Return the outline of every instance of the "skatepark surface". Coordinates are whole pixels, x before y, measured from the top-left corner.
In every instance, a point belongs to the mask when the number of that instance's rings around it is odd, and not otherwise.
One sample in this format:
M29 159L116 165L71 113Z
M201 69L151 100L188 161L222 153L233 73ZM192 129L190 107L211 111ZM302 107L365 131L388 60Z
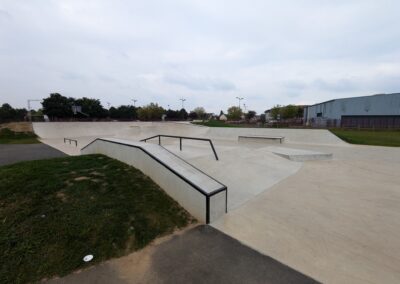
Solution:
M217 162L208 144L203 141L184 140L182 151L179 150L179 139L162 138L162 146L214 178L228 187L228 213L210 225L244 244L312 278L325 283L400 283L400 174L400 148L349 145L326 130L290 129L211 128L181 123L117 122L57 123L33 123L34 130L43 142L69 155L79 155L81 148L95 139L111 137L136 141L160 134L207 138L212 139L219 157ZM264 139L257 140L256 136L271 137L285 137L282 144ZM78 146L64 142L64 138L77 139ZM255 139L239 141L238 136L254 136ZM159 144L157 140L146 142Z

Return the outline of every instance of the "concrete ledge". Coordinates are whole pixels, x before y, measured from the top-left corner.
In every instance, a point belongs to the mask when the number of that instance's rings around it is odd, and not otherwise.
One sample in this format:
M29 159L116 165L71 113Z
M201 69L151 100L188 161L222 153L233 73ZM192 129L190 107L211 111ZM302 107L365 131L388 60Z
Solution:
M137 142L113 138L98 138L80 150L82 154L89 154L100 153L124 162L137 168L150 177L168 194L195 217L200 221L207 223L213 222L226 213L227 209L227 187L193 166L165 149L161 146L149 143Z
M312 151L280 147L269 147L268 150L277 155L293 161L300 162L315 160L327 160L332 158L332 153L325 153Z
M249 142L247 141L254 142L260 142L277 143L282 144L284 140L284 137L282 136L269 136L251 135L242 135L238 136L238 138L239 141L244 141Z

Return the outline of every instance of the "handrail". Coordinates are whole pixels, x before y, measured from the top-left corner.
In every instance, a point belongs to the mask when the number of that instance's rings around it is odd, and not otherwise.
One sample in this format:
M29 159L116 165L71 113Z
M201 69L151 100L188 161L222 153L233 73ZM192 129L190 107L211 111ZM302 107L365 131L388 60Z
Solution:
M147 140L150 140L158 137L158 144L161 145L161 137L174 138L179 138L180 142L180 151L182 151L182 140L185 139L190 140L207 141L209 142L213 152L216 159L217 160L219 160L218 156L216 152L213 144L211 139L203 138L192 137L182 136L168 135L164 135L160 134L162 135L157 135L140 140L142 142L147 142Z
M78 145L78 141L74 139L66 138L64 138L64 143L66 143L66 141L69 141L69 144L71 144L71 142L75 142L76 148Z
M143 147L139 145L126 144L126 143L109 140L105 138L96 138L81 149L81 151L88 147L97 141L104 141L110 143L122 145L139 149L177 176L191 186L200 193L206 198L206 223L209 224L211 212L210 211L210 198L215 195L223 191L227 192L226 193L225 198L225 211L227 214L228 208L228 190L227 186L223 184L214 178L205 173L191 164L170 151L163 147L167 151L186 163L193 168L204 174L218 183L221 187L211 192L207 192L198 185L175 170L167 164L158 158ZM147 140L160 136L156 135L157 136L147 138L142 140ZM201 138L197 138L193 140L204 140Z

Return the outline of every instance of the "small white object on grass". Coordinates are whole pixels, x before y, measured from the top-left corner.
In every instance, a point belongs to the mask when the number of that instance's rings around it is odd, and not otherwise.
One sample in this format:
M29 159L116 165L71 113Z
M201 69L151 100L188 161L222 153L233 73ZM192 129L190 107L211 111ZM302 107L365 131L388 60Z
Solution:
M93 259L93 255L87 255L82 259L86 262L88 262L92 260Z

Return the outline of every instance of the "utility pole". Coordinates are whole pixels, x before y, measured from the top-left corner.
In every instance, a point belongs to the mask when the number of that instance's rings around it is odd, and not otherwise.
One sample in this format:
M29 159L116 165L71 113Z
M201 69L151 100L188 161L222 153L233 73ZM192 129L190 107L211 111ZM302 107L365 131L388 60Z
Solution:
M187 100L183 98L179 99L182 101L182 109L184 109L184 101L185 101Z
M241 109L241 100L245 99L244 98L238 97L235 98L238 99L239 103L239 109Z
M137 101L136 99L131 99L132 102L133 100L134 106L134 108Z

